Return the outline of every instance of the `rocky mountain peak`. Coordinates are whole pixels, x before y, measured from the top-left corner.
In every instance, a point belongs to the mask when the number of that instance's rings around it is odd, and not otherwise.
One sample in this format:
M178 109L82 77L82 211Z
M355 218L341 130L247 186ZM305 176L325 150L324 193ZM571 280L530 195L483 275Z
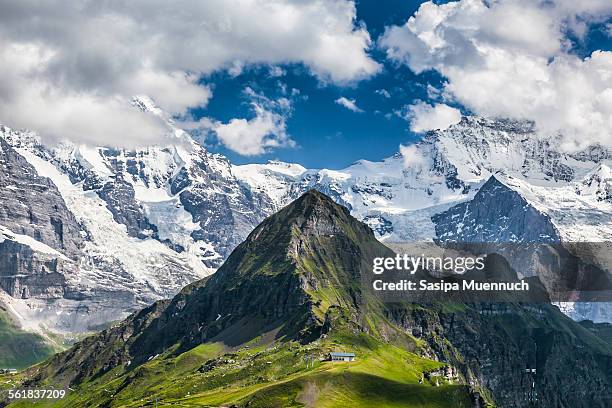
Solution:
M345 221L349 219L350 215L349 211L344 207L337 204L332 199L315 189L311 189L287 207L283 213L292 221L293 225L299 229L301 233L320 234L339 232L336 221L339 220Z
M342 251L350 247L354 256L367 253L374 247L383 252L387 249L377 241L371 228L351 216L347 208L336 203L329 197L315 189L311 189L273 216L265 220L251 233L246 244L252 248L263 246L265 248L273 243L275 248L285 248L283 256L289 256L291 262L298 265L301 271L310 274L312 265L321 265L331 262L346 264L352 262ZM352 265L350 275L356 277L359 273L360 265ZM264 248L258 253L266 253Z
M365 252L364 247L375 246L384 252L386 248L377 241L371 229L365 224L352 217L348 209L338 204L321 192L311 189L277 213L263 221L247 238L228 259L226 263L235 264L235 258L247 256L250 260L258 258L259 262L247 264L252 265L273 261L292 264L291 269L297 268L299 274L311 266L328 262L345 263L351 259L327 259L336 256L342 258L342 254L334 252L333 247L343 248L352 247L355 255ZM234 273L237 268L227 268L224 264L214 276L213 280L226 273L226 269L231 269L230 273ZM242 272L251 271L250 267ZM312 260L313 264L305 265Z
M219 341L231 346L243 343L266 333L272 333L277 338L305 340L318 337L326 324L326 313L333 304L357 311L359 274L370 268L372 256L388 256L393 253L378 241L368 227L350 216L349 211L321 193L313 190L304 194L289 206L263 221L243 243L238 246L214 275L189 285L171 301L163 301L132 316L120 325L105 331L98 337L103 340L105 367L100 366L101 357L92 351L87 343L80 345L83 349L57 357L70 366L77 358L83 368L82 375L91 375L129 361L136 363L144 362L148 356L163 352L169 345L180 344L181 350L186 350L206 341ZM320 293L327 293L324 303ZM114 343L115 338L121 338L122 342ZM73 376L69 381L80 381Z
M612 202L612 171L609 166L602 163L586 175L583 179L580 185L576 187L576 192L582 196L589 195L595 196L598 201L603 201Z
M473 200L458 204L445 211L433 216L432 220L436 226L436 235L441 242L478 242L482 243L559 242L559 234L547 215L539 211L534 207L517 192L505 184L493 174L480 189Z

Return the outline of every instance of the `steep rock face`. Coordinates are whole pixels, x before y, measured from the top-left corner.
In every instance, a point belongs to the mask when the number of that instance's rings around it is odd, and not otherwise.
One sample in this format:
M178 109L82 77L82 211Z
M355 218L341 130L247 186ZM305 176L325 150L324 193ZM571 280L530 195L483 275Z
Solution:
M0 224L8 228L13 232L30 236L71 257L78 258L82 241L78 222L67 208L63 198L51 180L38 174L34 168L7 143L4 139L0 137L0 165L2 169L0 173Z
M612 381L612 357L609 353L609 345L596 338L550 306L545 304L524 305L520 307L510 304L492 304L488 305L473 305L462 313L435 313L421 307L410 311L394 309L389 313L400 325L431 345L433 353L443 361L453 362L466 376L470 384L479 384L491 391L498 406L529 407L536 403L540 406L603 407L610 396L609 388Z
M66 262L54 256L33 251L31 247L8 239L6 235L2 234L0 245L0 288L12 297L24 299L35 297L50 299L62 298L65 293L66 280L64 276Z
M151 224L146 216L142 207L135 199L135 194L133 186L128 182L123 179L123 175L119 173L114 180L105 183L103 187L98 190L99 196L106 202L109 209L112 213L115 221L126 226L128 235L139 238L144 238L157 235L157 227Z
M185 285L210 273L199 259L200 251L193 248L183 254L183 244L193 243L190 215L170 201L161 206L154 201L149 208L136 198L143 184L133 183L133 175L127 171L115 174L112 169L124 169L124 163L134 159L108 149L99 150L64 143L51 148L42 145L34 134L3 128L1 138L3 164L0 215L5 217L0 226L5 225L9 233L20 237L22 246L4 246L7 259L20 259L19 267L5 265L3 275L14 276L16 272L23 275L6 282L5 289L13 296L2 300L11 304L28 328L72 332L89 331L163 297L170 297ZM38 259L48 262L54 259L61 266L43 275L37 265ZM159 180L147 167L141 171L154 187ZM16 286L32 288L49 283L48 291L41 289L16 291ZM143 160L153 164L160 159L142 153ZM100 151L108 153L109 161L101 163ZM159 231L149 218L163 225ZM54 254L46 250L43 245L58 251ZM132 182L124 180L126 174ZM71 263L61 257L71 258Z
M31 297L13 305L27 322L39 322L47 328L75 331L85 330L121 316L161 298L173 296L185 285L213 272L261 219L273 210L265 195L252 192L232 175L230 163L224 157L210 153L173 125L171 120L145 100L141 108L162 116L169 126L168 145L131 151L104 147L93 147L64 142L54 145L43 145L37 135L3 127L0 136L3 148L2 162L5 169L0 176L0 226L6 225L9 231L26 235L51 246L76 262L65 276L64 299L82 299L68 305L63 302L49 303L44 295ZM72 328L63 317L76 313L92 324L80 321ZM108 312L100 313L106 303ZM18 301L23 298L12 290Z
M588 243L569 243L563 244L559 233L548 214L536 208L524 198L514 189L492 176L479 190L472 200L466 201L432 217L437 235L436 242L446 246L454 247L483 254L494 252L504 256L521 277L538 277L554 301L587 300L597 291L606 291L611 288L612 276L608 256L604 254L608 248L606 244ZM592 319L600 319L606 314L596 311L610 306L604 302L597 306L593 304L589 309ZM594 260L599 269L592 267ZM505 182L513 180L510 176Z
M542 178L555 181L569 181L573 180L575 172L571 156L559 150L557 139L541 139L535 133L535 125L531 122L523 122L507 120L492 120L476 117L463 117L461 122L444 131L432 131L428 137L437 144L437 149L452 164L458 169L458 177L462 180L475 176L479 177L500 170L519 173L528 178Z
M206 270L210 273L219 266L235 246L244 239L256 224L273 210L268 197L251 191L234 177L230 164L225 157L208 152L183 132L171 126L169 121L169 126L175 133L165 147L153 147L136 151L96 148L66 144L50 151L40 144L31 149L37 156L50 157L55 166L66 172L72 182L86 191L95 191L105 203L113 215L115 222L126 226L129 235L142 239L150 237L164 243L178 252L187 251L192 253L192 267L197 270Z
M258 197L238 182L233 175L229 161L222 156L209 153L200 148L195 157L192 165L187 168L175 182L174 191L180 191L179 195L181 204L192 216L192 221L201 227L191 232L191 237L197 242L201 241L205 242L213 248L212 253L202 261L211 268L217 268L229 254L248 234L257 223L266 216L266 206L260 207ZM180 189L181 184L186 187Z
M462 203L432 217L435 227L437 239L443 242L516 243L553 243L561 241L558 234L549 217L537 210L531 205L518 193L508 187L492 176L480 189L472 200Z
M115 222L125 226L129 236L141 239L154 238L177 252L187 251L189 265L199 274L212 273L232 251L263 218L280 207L272 205L270 197L249 188L234 176L230 162L221 155L210 153L183 131L176 127L170 117L154 105L151 100L143 97L133 99L134 106L162 119L168 127L167 145L131 150L87 146L64 142L51 146L43 145L37 136L27 132L18 132L5 128L2 137L29 159L53 165L62 176L67 176L72 184L85 191L95 192L112 214Z

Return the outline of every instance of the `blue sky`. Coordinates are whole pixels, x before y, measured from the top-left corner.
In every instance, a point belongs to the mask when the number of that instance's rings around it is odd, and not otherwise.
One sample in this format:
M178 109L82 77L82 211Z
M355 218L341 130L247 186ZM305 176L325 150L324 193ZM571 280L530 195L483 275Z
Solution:
M212 77L213 97L206 108L194 112L195 116L208 115L225 122L237 117L253 117L249 104L249 98L243 91L247 86L271 98L284 96L282 88L299 90L299 95L293 97L293 109L287 121L287 130L297 146L277 149L258 156L243 156L228 149L208 138L205 143L211 150L223 153L236 163L263 162L273 159L299 163L310 168L343 168L358 159L377 160L397 153L400 143L408 143L417 139L419 135L409 132L409 122L393 113L413 100L427 98L427 81L434 82L432 73L417 76L406 67L385 67L383 72L372 78L350 86L323 85L300 66L284 66L286 74L278 78L271 78L266 67L251 69L236 77L221 73ZM362 112L354 112L334 102L342 96L354 100ZM382 96L379 90L388 91L391 97Z
M237 164L267 161L273 159L299 163L309 168L344 168L359 159L378 160L388 157L398 152L398 146L416 141L421 136L410 131L408 121L393 113L416 99L427 99L427 84L439 84L441 77L433 72L416 75L406 66L401 66L385 60L383 51L373 49L372 56L385 66L382 72L368 79L347 85L323 84L301 65L281 66L287 74L272 79L267 66L252 67L235 77L224 71L203 79L213 88L213 97L206 108L192 112L195 116L208 115L224 122L236 117L249 117L253 115L249 107L249 100L242 91L247 86L265 94L269 99L283 96L279 82L289 90L293 88L300 90L300 97L296 98L291 115L287 121L287 130L298 146L276 149L258 156L242 156L210 138L205 142L209 149L224 154ZM420 1L403 1L395 0L377 1L370 0L357 2L357 18L365 23L373 40L383 33L386 26L403 24L418 8ZM341 97L354 99L363 112L353 112L334 102ZM375 92L383 89L390 93L389 98Z
M81 2L11 2L0 12L0 122L11 127L30 129L52 143L65 139L79 143L132 149L171 143L166 122L131 106L133 96L147 96L212 151L225 154L235 163L264 162L273 158L298 163L310 168L343 168L360 159L379 160L397 153L399 146L417 142L427 130L444 129L459 121L462 114L532 120L541 134L561 134L564 149L576 151L596 142L612 147L612 2L608 0L465 0L428 2L391 0L175 0L138 0L107 2L88 0Z
M299 96L292 99L293 107L286 123L288 134L296 144L289 147L271 149L263 154L245 156L225 147L209 135L204 142L210 150L225 154L235 163L265 162L272 159L299 163L309 168L323 168L340 169L359 159L380 160L396 153L400 144L409 144L418 141L424 133L411 132L408 120L399 114L403 108L420 100L435 104L441 98L431 98L427 91L429 86L439 90L446 79L435 70L428 70L417 75L405 64L400 64L385 57L384 50L373 47L369 55L383 66L382 71L372 77L346 85L323 83L315 77L301 64L277 65L283 69L283 75L273 78L267 65L246 67L239 75L231 75L226 71L218 72L202 79L213 89L213 96L206 108L191 111L195 117L208 116L223 122L236 118L249 118L254 116L244 89L248 87L272 99L284 96L292 89L299 89ZM383 1L363 0L357 2L357 19L365 24L375 44L388 26L402 26L418 9L422 2L391 0ZM583 58L595 50L612 50L612 42L606 31L606 25L610 20L589 25L587 34L580 38L568 33L566 38L572 42L571 52ZM340 96L354 101L362 111L354 112L335 102ZM454 100L445 102L465 113L472 112ZM439 1L435 4L442 4L447 2ZM381 90L388 92L386 97Z

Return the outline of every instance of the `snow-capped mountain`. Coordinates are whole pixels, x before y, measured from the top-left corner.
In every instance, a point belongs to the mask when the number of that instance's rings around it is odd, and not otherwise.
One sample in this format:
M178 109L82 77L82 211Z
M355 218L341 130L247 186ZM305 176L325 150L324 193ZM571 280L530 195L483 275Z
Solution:
M133 151L91 147L66 142L53 146L44 145L36 135L1 127L0 132L2 173L1 180L0 224L2 228L0 249L14 254L5 256L10 265L2 269L2 298L25 325L36 328L41 322L53 330L85 331L105 322L123 317L126 313L160 298L170 297L187 284L212 273L260 220L274 210L266 195L254 194L233 175L231 165L225 157L208 152L166 118L168 127L168 145ZM8 249L8 242L16 243L22 235L37 243L30 248L49 247L63 260L52 267L27 267L41 255L36 249L31 256L15 255L15 249ZM31 290L53 271L57 275L56 284L37 291ZM135 99L136 107L164 116L146 98Z
M593 146L582 152L564 153L559 148L559 139L538 138L530 122L495 121L466 116L461 122L444 131L432 131L422 141L381 162L359 161L343 170L307 170L293 167L293 172L279 172L274 169L291 167L282 163L271 163L260 165L234 166L234 173L254 190L267 193L265 189L273 189L277 201L285 202L306 189L316 188L328 194L351 209L352 213L369 223L382 240L393 242L431 240L437 236L433 215L440 213L459 203L471 200L483 184L492 177L510 189L516 192L537 211L550 217L561 240L573 242L599 242L612 240L612 204L606 195L612 181L609 168L612 157L610 150L602 146ZM499 242L510 237L497 236Z
M612 152L599 145L580 152L564 153L558 148L559 140L538 138L531 123L469 117L445 131L429 132L422 141L379 163L362 160L342 170L309 170L299 165L274 161L264 164L232 165L224 156L211 153L180 129L147 98L134 98L134 106L164 119L168 127L167 145L132 151L72 144L44 145L35 134L0 127L0 251L3 255L0 298L26 326L37 328L41 324L55 331L82 332L118 318L156 299L171 296L188 283L212 273L260 221L313 187L349 208L353 215L369 224L381 240L389 242L429 241L445 238L469 240L478 225L490 225L488 238L502 242L532 239L525 231L566 241L612 241L612 203L610 195ZM495 212L479 211L461 218L463 207L472 202L471 208L494 208L497 202L489 197L486 205L478 204L488 196L500 192L498 203L512 196L529 210L529 220L512 205L499 206ZM533 231L534 221L545 217L548 230ZM590 313L600 320L612 320L609 310ZM496 188L479 191L494 176ZM506 216L505 224L489 222ZM572 314L572 305L564 305L566 313Z

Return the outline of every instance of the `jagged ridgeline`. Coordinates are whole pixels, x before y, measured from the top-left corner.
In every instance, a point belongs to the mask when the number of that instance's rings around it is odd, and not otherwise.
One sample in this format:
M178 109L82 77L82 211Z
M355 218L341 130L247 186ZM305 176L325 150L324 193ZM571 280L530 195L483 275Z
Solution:
M0 388L70 387L67 397L48 405L67 406L176 406L347 407L464 407L493 405L503 407L605 407L609 403L612 378L612 346L547 304L503 305L382 303L361 287L361 275L371 273L373 257L393 256L392 251L378 241L369 227L350 216L349 211L319 192L310 191L259 225L213 276L188 286L171 300L158 302L113 327L77 343L73 348L1 384ZM331 351L353 352L356 356L354 363L321 361ZM14 405L29 406L26 401Z

